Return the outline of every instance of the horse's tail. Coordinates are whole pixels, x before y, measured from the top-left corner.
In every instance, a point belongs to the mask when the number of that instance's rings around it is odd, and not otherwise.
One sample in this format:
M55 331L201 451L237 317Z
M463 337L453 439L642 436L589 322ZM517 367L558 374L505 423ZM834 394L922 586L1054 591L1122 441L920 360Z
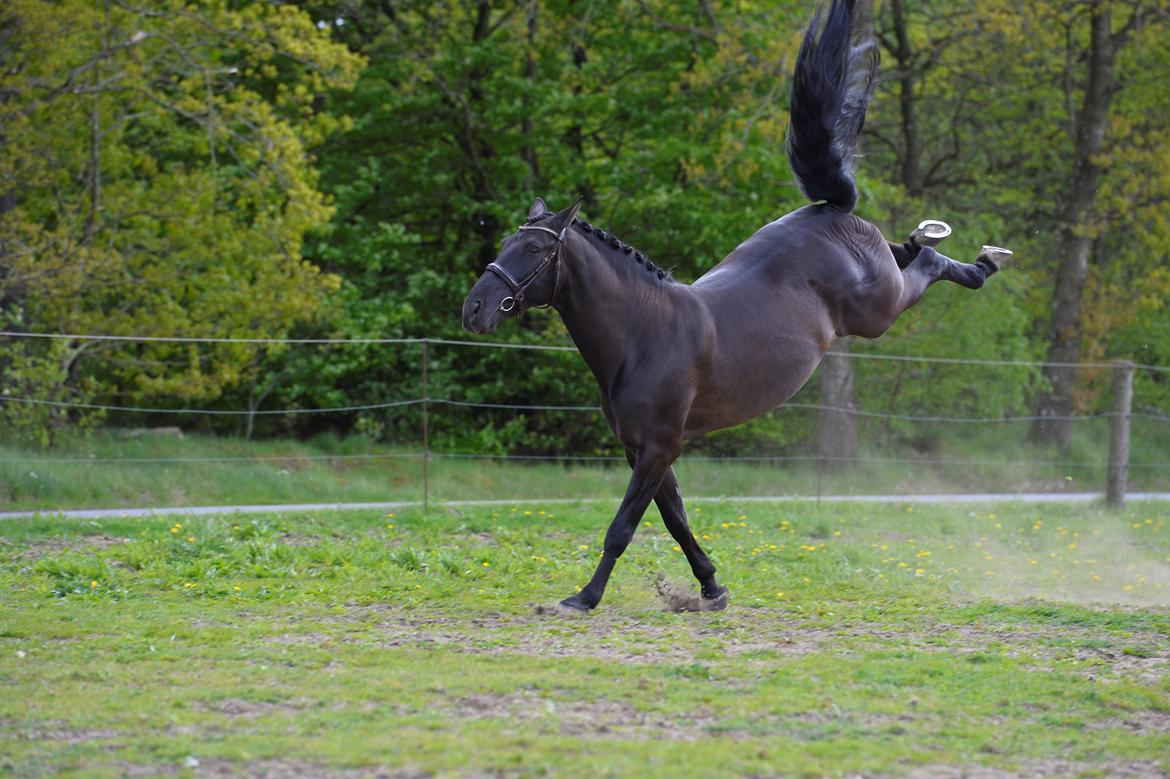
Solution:
M831 0L822 26L823 7L818 9L805 33L796 61L790 99L790 122L787 139L788 158L802 192L813 200L822 200L848 213L857 203L857 191L853 176L854 162L867 104L872 94L879 53L871 37L854 45L853 14L855 0Z

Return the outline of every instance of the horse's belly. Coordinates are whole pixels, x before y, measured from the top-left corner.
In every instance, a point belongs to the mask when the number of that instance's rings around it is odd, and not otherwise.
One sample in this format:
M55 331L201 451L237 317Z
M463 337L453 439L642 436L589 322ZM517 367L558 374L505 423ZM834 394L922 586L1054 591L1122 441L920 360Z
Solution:
M781 336L770 338L766 344L749 344L736 355L717 361L718 368L706 383L700 386L687 419L685 435L691 437L740 424L763 414L786 402L807 382L826 350L818 340L809 337Z

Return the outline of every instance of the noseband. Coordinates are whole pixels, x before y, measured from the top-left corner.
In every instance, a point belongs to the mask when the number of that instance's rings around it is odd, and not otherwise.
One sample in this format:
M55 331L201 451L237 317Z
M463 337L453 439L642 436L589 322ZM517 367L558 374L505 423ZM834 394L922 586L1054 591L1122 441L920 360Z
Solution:
M526 290L551 263L554 268L554 298L560 285L560 273L559 252L563 244L566 228L559 233L547 227L531 225L522 225L517 228L521 231L529 230L544 231L557 238L557 242L551 251L546 254L534 269L517 281L505 268L493 261L487 265L486 270L495 274L507 284L512 294L501 301L498 310L508 314L524 303ZM543 308L549 304L536 307Z

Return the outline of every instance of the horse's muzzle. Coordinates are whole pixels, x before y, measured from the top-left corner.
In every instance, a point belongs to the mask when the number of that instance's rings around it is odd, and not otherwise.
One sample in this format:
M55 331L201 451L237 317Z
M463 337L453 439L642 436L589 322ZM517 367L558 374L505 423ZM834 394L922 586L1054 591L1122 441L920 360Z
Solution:
M500 301L508 294L508 290L486 273L473 288L465 300L462 311L462 326L467 332L478 334L494 332L508 314L500 309Z

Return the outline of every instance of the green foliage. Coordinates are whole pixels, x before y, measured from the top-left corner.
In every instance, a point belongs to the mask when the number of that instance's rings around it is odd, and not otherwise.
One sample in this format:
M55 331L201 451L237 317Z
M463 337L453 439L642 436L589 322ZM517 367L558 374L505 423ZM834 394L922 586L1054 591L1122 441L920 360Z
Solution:
M685 282L694 279L759 226L802 204L784 155L789 72L810 6L807 0L760 4L659 1L614 4L300 0L292 3L164 3L160 11L118 2L15 0L0 13L11 44L0 57L0 324L18 329L126 334L359 338L458 337L462 297L538 194L557 207L584 196L584 217L639 247ZM891 2L873 8L884 60L863 143L860 214L900 239L923 217L944 218L957 230L943 250L968 261L985 241L1015 248L1017 261L978 295L940 284L877 345L854 344L854 351L1017 361L1043 358L1075 132L1074 111L1085 95L1089 4L1052 0L1023 7L1002 0L965 6L917 0L901 4L903 41ZM0 386L41 398L276 410L372 404L422 397L419 346L313 346L129 344L6 345L0 357ZM1170 364L1170 274L1162 261L1170 241L1166 72L1165 2L1112 4L1118 41L1117 79L1094 218L1084 226L1096 239L1082 317L1084 357ZM1045 381L1035 370L857 361L858 406L868 413L985 416L1027 412ZM430 346L427 367L430 398L508 404L597 405L596 386L577 355ZM501 453L620 455L601 417L576 413L490 411L435 405L428 423L436 449ZM356 432L373 440L416 445L423 425L420 408L406 407L349 414L183 422L207 431L275 435ZM694 445L711 455L807 453L815 433L814 413L776 414ZM61 425L93 418L7 403L0 414L16 437L49 441ZM556 314L533 311L494 337L519 343L570 343ZM1137 406L1165 413L1170 382L1142 373L1137 383ZM1078 409L1099 411L1108 403L1107 376L1080 376ZM939 439L896 420L879 429L882 448ZM796 400L817 403L815 384Z
M0 236L0 321L36 331L121 334L255 336L279 335L314 316L339 281L302 258L302 234L326 223L333 211L318 186L310 150L348 121L315 106L324 90L351 85L363 61L315 27L307 15L288 5L167 2L141 11L125 3L17 1L3 7L6 42L0 86L3 141L0 145ZM77 351L65 374L47 380L59 395L89 395L98 385L103 395L134 399L166 397L172 402L206 401L249 376L257 349L237 344L198 350L180 344L104 344Z

